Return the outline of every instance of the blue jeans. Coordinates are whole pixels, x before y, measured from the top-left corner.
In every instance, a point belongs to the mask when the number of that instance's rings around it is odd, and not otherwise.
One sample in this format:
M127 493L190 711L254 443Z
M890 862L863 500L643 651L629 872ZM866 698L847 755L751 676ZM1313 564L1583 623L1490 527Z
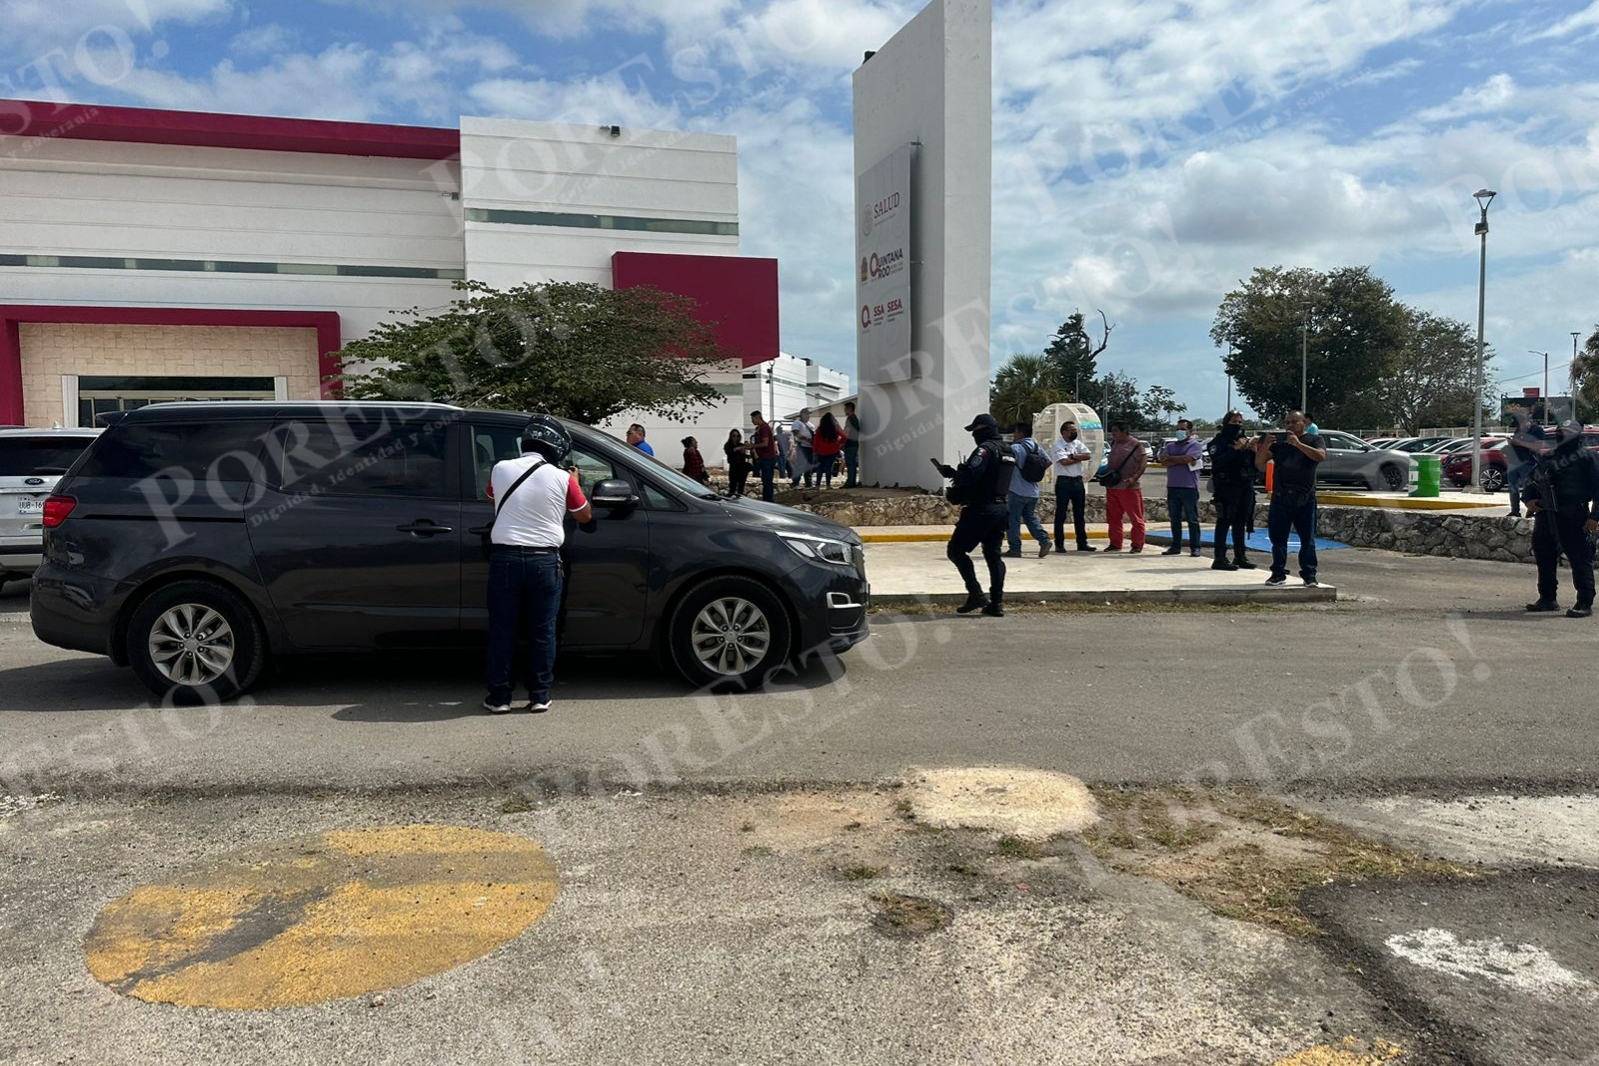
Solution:
M1317 572L1317 554L1315 544L1317 506L1314 494L1302 501L1289 502L1274 492L1269 505L1268 516L1268 531L1272 552L1271 576L1287 578L1287 547L1290 530L1298 536L1300 545L1299 552L1300 576L1307 581L1315 580Z
M498 545L491 555L487 597L489 629L486 681L492 703L509 704L514 693L513 658L521 621L525 615L530 628L525 681L533 703L550 700L557 641L557 618L561 600L562 582L560 554Z
M774 456L765 458L755 457L754 464L762 485L762 499L766 502L773 502L775 489L774 484L774 479L778 467L779 457Z
M859 447L846 444L843 452L846 476L845 488L856 487L859 483Z
M1007 538L1009 550L1014 553L1020 552L1021 546L1020 528L1023 521L1036 541L1047 549L1051 543L1043 525L1037 516L1038 496L1022 496L1014 492L1007 492L1008 516L1008 529Z
M1521 512L1521 505L1520 496L1527 483L1534 468L1532 463L1521 464L1513 463L1508 467L1506 482L1509 495L1510 512L1511 516L1519 516Z
M1169 487L1167 491L1167 504L1174 548L1181 550L1184 521L1188 527L1191 552L1197 553L1201 547L1201 532L1199 522L1199 491L1197 487Z

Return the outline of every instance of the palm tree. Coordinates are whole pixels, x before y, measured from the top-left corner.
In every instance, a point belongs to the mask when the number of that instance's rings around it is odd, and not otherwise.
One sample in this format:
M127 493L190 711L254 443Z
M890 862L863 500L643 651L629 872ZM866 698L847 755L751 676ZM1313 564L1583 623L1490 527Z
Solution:
M1042 354L1022 353L1013 355L995 376L991 389L991 413L1004 425L1025 421L1031 423L1037 413L1054 403L1065 402L1066 394L1057 378L1057 368L1055 362Z

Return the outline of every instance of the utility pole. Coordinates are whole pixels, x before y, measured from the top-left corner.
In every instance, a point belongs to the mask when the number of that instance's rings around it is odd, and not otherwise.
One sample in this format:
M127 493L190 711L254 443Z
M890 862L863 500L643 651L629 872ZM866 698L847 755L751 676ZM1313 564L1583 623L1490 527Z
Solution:
M1474 398L1471 491L1481 493L1482 433L1482 413L1484 378L1484 339L1486 263L1486 244L1489 227L1487 216L1489 204L1496 195L1495 191L1482 189L1473 195L1480 208L1480 219L1475 228L1475 233L1480 236L1481 244L1479 278L1479 304L1477 350Z
M1570 369L1570 395L1572 410L1572 418L1575 420L1579 419L1577 404L1577 369L1579 332L1572 332L1573 346L1573 354Z
M1308 377L1308 309L1306 309L1302 318L1302 382L1300 411L1308 416L1308 391L1307 387Z

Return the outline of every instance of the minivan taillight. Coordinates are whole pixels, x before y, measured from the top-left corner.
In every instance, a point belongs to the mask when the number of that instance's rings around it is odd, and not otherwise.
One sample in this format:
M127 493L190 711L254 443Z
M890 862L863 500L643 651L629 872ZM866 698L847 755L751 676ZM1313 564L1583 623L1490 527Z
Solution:
M43 510L42 525L48 529L56 528L70 515L77 505L77 501L74 497L65 495L52 495L45 500Z

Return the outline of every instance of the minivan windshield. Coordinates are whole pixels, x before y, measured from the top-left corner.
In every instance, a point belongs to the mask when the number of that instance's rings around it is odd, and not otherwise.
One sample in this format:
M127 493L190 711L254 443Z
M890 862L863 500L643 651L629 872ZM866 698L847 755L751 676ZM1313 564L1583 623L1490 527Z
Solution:
M89 438L0 437L0 477L53 476L64 474L90 442Z
M608 435L601 433L598 440L614 454L625 454L643 464L643 468L653 478L666 483L675 490L695 498L708 499L719 499L719 495L702 484L686 476L676 469L667 465L659 459L644 453Z

